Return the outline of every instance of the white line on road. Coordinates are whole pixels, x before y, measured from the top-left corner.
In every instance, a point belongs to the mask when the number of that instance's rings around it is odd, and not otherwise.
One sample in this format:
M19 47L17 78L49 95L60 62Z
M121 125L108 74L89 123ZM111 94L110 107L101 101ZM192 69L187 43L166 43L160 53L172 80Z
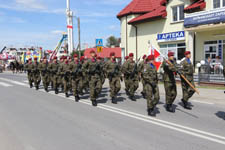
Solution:
M177 124L162 120L154 118L140 114L125 110L117 108L107 105L102 104L98 104L98 108L102 109L119 114L125 116L139 120L153 124L166 128L167 128L184 133L190 135L214 142L225 145L225 137L211 133L188 127ZM88 100L83 100L79 102L88 105L92 105L90 101ZM57 96L74 101L74 98L64 98L66 97L62 94L57 95ZM50 92L50 94L55 95L54 92ZM44 92L44 90L41 90L41 92Z
M214 103L206 102L196 100L192 100L192 102L195 102L203 104L214 105Z
M11 87L12 85L2 82L0 82L0 86L1 85L5 87Z
M4 78L0 78L0 80L1 80L12 83L17 85L26 86L27 88L28 85L27 84L16 81Z

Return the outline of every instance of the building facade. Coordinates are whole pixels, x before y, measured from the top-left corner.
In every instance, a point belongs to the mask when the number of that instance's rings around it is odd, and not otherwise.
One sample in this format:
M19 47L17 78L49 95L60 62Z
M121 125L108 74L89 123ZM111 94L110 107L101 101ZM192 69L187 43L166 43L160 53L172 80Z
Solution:
M222 22L224 22L223 17L225 18L225 7L225 0L134 0L117 15L121 22L121 40L122 56L128 55L128 53L133 52L137 60L145 54L149 54L150 52L149 48L151 45L160 50L162 54L167 55L168 51L173 51L177 60L181 60L184 56L184 52L188 50L192 52L192 59L195 64L200 61L206 59L209 55L214 61L216 56L221 56L221 60L225 58L225 33L224 29L225 27ZM201 19L204 21L204 16L210 16L209 14L216 12L221 15L219 19L201 23ZM203 15L203 17L198 18L199 15Z

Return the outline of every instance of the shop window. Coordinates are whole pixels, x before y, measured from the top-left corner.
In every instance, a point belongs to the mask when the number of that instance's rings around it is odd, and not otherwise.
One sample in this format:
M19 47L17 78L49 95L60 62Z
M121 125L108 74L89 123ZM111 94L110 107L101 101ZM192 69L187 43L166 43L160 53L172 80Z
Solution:
M171 21L176 22L185 20L184 19L184 5L182 5L178 6L172 7L172 11L173 19L172 17L173 20Z
M161 44L160 47L160 52L165 56L167 56L169 51L170 53L171 51L175 53L175 58L179 60L182 60L184 58L184 54L186 50L186 44L184 43L178 43L174 44Z
M213 0L213 7L214 9L218 8L225 7L225 0Z

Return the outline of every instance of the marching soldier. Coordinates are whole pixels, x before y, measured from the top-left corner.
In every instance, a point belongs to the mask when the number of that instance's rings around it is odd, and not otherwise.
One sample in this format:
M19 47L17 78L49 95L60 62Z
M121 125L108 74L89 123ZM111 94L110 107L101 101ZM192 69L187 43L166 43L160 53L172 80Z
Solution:
M129 76L128 79L128 85L127 90L129 97L132 101L136 101L135 97L134 96L135 92L138 88L139 84L138 74L138 70L137 63L135 63L134 59L133 61L134 54L132 53L129 54L129 59L127 63L124 66L124 70L125 74Z
M79 63L80 61L80 66L81 70L80 68L80 74L79 87L79 93L80 95L84 95L83 91L84 89L84 83L85 77L82 71L82 67L84 62L84 56L81 56L80 59Z
M40 68L42 80L45 91L48 92L49 81L50 79L49 78L48 63L46 56L45 58L44 56L43 61L44 62L40 63L39 69Z
M122 66L123 79L125 84L125 87L126 95L129 96L128 89L128 83L129 79L128 81L129 77L129 76L130 75L126 74L125 69L126 63L128 62L129 56L126 56L125 59L125 61L123 65Z
M145 84L144 85L145 90L146 94L147 102L147 107L148 115L151 116L155 116L155 112L154 110L159 101L160 98L159 93L158 83L157 70L154 64L154 55L149 55L147 59L147 63L144 64L144 66L141 71L141 74Z
M28 79L30 87L31 89L33 86L33 81L34 83L33 79L32 66L33 65L32 62L32 58L29 58L28 62L25 66L25 69L27 72Z
M195 87L193 75L194 73L194 68L190 59L191 57L191 53L190 51L186 51L185 54L185 58L181 63L181 71L183 72L181 72L191 84ZM193 96L195 92L194 89L191 88L186 81L182 78L181 79L182 88L183 92L183 96L182 100L184 108L187 109L191 110L192 109L188 102L189 99Z
M53 62L53 60L51 59L48 64L49 78L49 83L51 87L52 90L54 90L53 82L54 78L53 80L54 73L53 75L52 73L49 69L49 67Z
M121 69L118 63L116 62L115 57L115 53L113 52L111 53L110 54L110 59L107 63L105 67L105 69L107 72L109 81L110 89L110 96L112 100L113 105L114 104L117 104L116 97L116 96L120 90L121 89L121 85L120 81L121 77Z
M58 69L59 73L59 76L62 77L63 86L64 92L66 97L69 97L68 90L69 92L69 85L70 73L70 69L68 63L70 62L67 60L65 60L65 62L59 66L59 71Z
M90 87L90 96L92 103L93 106L97 106L97 99L102 89L101 72L101 68L100 63L97 62L96 57L95 51L92 51L90 52L92 57L90 61L88 61L88 63L83 66L84 71L86 69L87 69L89 73L90 77L90 83L89 81Z
M139 72L143 69L144 65L146 62L147 57L145 54L142 59L144 59L139 63L138 68L139 71L137 72ZM141 93L144 99L146 97L146 93L144 88L143 89L143 91ZM144 80L141 80L143 86L144 87Z
M177 94L177 89L175 77L176 73L176 61L174 59L174 54L173 52L169 52L168 54L168 58L171 64L167 64L169 63L165 60L162 65L162 67L164 71L163 77L164 85L166 96L166 110L169 112L176 112L174 111L172 106L174 101L175 101Z
M105 63L103 62L101 57L99 55L97 58L97 62L99 63L101 68L103 68L101 71L101 75L100 73L102 85L103 86L105 82Z
M51 63L49 67L49 71L50 71L53 78L53 87L55 91L55 94L58 94L58 90L59 80L57 73L58 73L59 65L57 61L57 57L54 57L54 59L52 63Z
M79 62L78 56L76 53L74 56L74 62L71 62L69 66L70 72L71 72L72 84L72 88L73 94L75 98L75 100L77 103L80 99L79 94L79 83L82 77L81 74L82 76L82 66Z
M82 65L82 70L82 74L84 78L83 83L83 89L84 89L87 94L88 92L89 86L90 76L88 72L87 68L83 67L83 66L87 66L88 60L84 58L84 61Z
M39 63L37 61L37 57L35 57L34 60L34 62L32 66L33 78L36 90L40 89L39 88L39 87L41 80L40 72L39 67Z
M59 85L57 86L61 87L63 93L64 91L64 83L63 85L64 72L63 72L59 70L58 71L57 75L58 73L58 83ZM59 69L62 68L63 68L65 60L66 60L65 57L66 56L61 56L59 65Z

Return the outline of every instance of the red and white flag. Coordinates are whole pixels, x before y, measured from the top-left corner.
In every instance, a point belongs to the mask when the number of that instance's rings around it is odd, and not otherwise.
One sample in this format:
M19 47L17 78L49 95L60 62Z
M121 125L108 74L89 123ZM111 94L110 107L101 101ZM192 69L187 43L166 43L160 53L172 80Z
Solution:
M154 46L150 45L150 50L149 48L150 54L150 55L154 55L155 59L155 63L154 63L158 72L159 69L160 67L161 66L163 61L163 57L161 55L160 51L155 48Z

